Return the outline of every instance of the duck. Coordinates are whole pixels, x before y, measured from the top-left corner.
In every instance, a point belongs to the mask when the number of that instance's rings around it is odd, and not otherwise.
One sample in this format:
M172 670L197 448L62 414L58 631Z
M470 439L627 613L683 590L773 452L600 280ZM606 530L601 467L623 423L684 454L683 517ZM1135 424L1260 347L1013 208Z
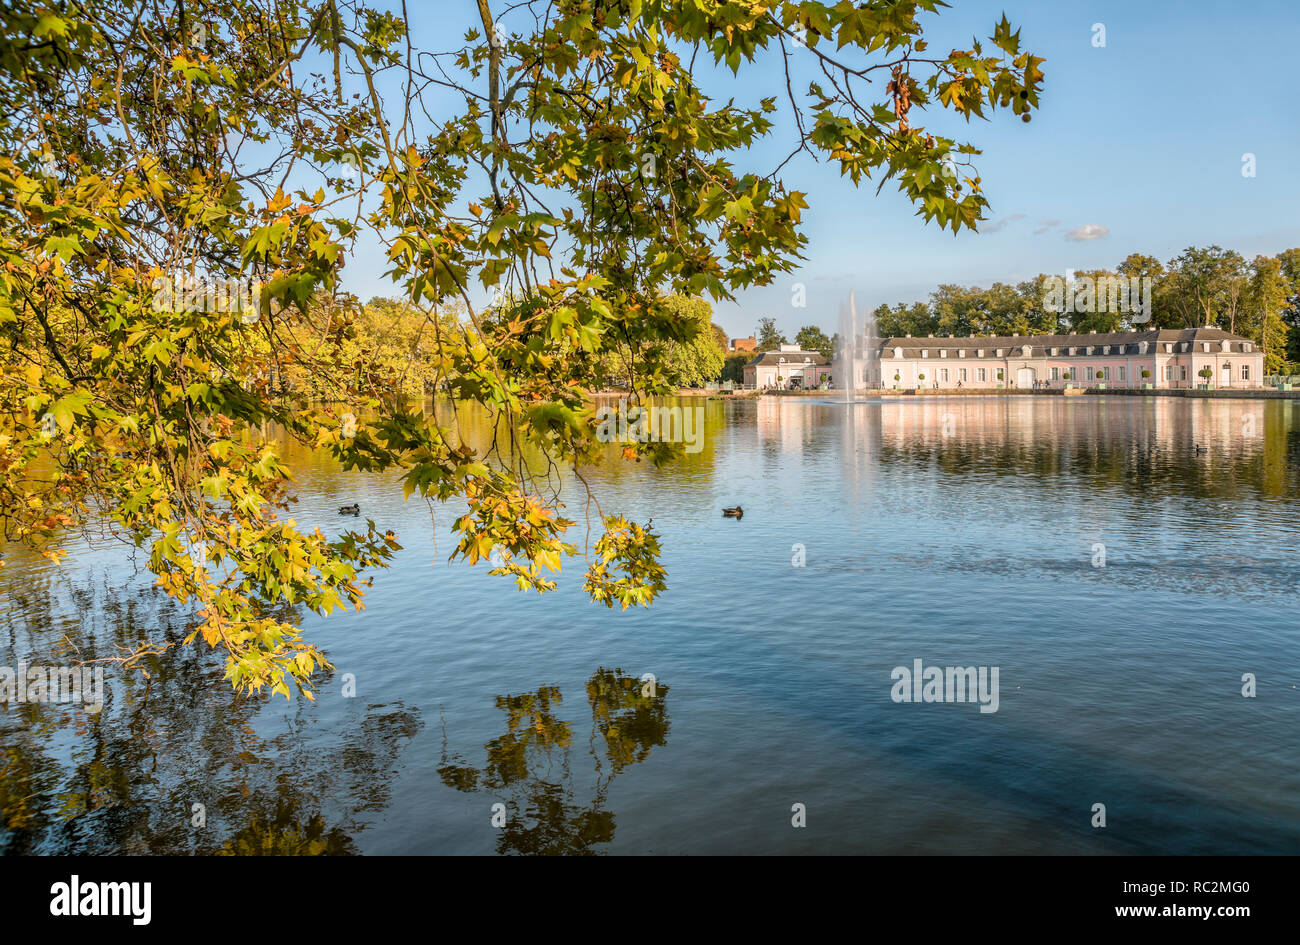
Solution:
M1201 446L1198 442L1195 445L1195 451L1197 455L1204 454L1208 453L1208 448Z
M359 504L355 503L351 505L342 507L339 508L339 514L344 515L350 514L351 515L359 515Z
M729 508L723 508L723 517L733 517L739 519L743 517L743 508L739 506Z

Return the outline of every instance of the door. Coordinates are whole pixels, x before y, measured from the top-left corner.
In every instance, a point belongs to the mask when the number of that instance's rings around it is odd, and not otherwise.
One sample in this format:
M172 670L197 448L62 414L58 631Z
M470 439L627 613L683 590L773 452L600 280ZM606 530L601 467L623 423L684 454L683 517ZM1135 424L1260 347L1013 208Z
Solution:
M1036 373L1035 369L1029 368L1022 368L1017 371L1016 380L1016 386L1019 388L1032 388L1036 379Z
M1232 383L1232 379L1231 364L1223 364L1221 371L1221 387L1230 387Z

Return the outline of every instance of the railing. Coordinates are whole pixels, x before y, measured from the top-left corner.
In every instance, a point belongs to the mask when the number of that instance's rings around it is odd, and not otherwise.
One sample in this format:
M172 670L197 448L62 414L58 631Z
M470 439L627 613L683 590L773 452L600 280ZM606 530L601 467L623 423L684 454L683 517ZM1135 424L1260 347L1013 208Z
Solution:
M1300 375L1267 375L1264 380L1265 386L1275 387L1283 384L1300 385Z

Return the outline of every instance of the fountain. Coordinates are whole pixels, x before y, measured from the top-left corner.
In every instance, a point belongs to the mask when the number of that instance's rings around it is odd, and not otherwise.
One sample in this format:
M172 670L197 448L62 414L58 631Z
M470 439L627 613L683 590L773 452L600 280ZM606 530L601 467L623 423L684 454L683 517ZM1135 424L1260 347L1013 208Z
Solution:
M855 295L851 292L847 307L842 306L840 313L840 328L835 361L834 375L844 389L844 403L865 402L855 400L856 391L860 388L877 390L881 388L879 338L874 310L870 310L860 319L856 308Z

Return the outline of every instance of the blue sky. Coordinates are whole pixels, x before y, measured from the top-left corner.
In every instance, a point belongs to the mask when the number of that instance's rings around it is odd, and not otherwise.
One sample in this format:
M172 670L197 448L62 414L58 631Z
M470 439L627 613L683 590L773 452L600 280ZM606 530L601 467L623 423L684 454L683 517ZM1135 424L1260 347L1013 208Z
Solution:
M987 37L1003 11L1021 32L1022 47L1046 59L1042 105L1028 125L1006 112L968 125L944 109L912 114L913 122L984 149L976 162L991 211L981 233L956 235L923 223L891 183L876 197L874 183L856 190L831 167L799 158L781 172L787 187L808 192L806 261L798 272L718 306L715 320L733 335L750 335L759 317L772 316L790 336L804 323L835 330L839 307L853 289L861 306L923 299L941 282L982 285L1075 268L1112 267L1133 251L1167 260L1189 245L1219 244L1251 257L1300 245L1300 127L1296 97L1296 41L1300 34L1300 4L1285 2L1039 0L999 3L956 0L953 7L926 21L932 49L967 48L972 36ZM769 64L743 68L737 81L723 74L702 85L717 99L733 94L748 101L783 92L783 76ZM376 256L362 252L344 282L359 295L392 294ZM749 169L766 172L791 150L790 126L780 121L767 144L748 153ZM446 49L456 33L442 16L415 30L417 41ZM1066 237L1085 226L1105 227L1105 235L1086 241ZM792 286L806 285L807 308L792 307ZM1255 154L1256 177L1242 177L1242 158ZM1093 47L1094 23L1105 25L1105 48Z

